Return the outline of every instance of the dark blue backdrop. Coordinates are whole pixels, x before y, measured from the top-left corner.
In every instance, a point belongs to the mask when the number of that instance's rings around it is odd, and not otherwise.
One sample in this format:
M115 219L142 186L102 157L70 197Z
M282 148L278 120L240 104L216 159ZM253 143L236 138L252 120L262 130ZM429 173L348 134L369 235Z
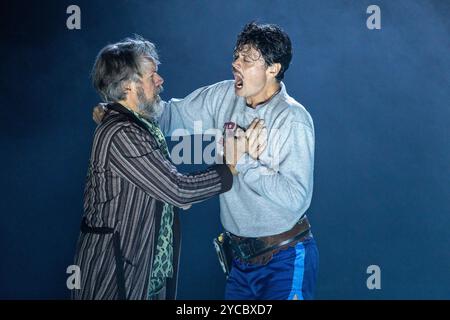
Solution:
M66 267L71 264L81 216L84 181L94 128L90 111L99 99L90 84L89 72L98 51L106 44L137 33L157 43L163 63L159 69L166 81L163 98L182 97L198 87L231 78L230 65L236 35L245 23L254 20L279 24L290 34L294 49L293 61L285 80L289 93L308 108L316 124L315 189L310 214L321 257L317 299L345 299L450 298L450 178L449 122L450 118L449 1L334 1L142 1L65 1L3 2L1 11L1 153L2 191L0 226L0 298L68 298ZM220 229L218 202L215 198L192 208L182 216L183 244L179 298L198 299L223 298L224 281L210 241ZM381 7L382 30L366 29L366 9L372 3ZM81 30L66 29L66 7L75 3L81 7ZM368 290L366 268L373 263L381 267L381 290Z

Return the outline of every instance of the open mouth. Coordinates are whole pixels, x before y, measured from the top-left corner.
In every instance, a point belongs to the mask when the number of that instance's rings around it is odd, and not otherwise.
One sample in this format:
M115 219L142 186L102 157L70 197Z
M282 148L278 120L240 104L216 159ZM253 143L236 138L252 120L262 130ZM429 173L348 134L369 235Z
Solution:
M235 73L234 72L235 82L235 88L237 89L241 89L243 86L243 80L241 76L239 74Z

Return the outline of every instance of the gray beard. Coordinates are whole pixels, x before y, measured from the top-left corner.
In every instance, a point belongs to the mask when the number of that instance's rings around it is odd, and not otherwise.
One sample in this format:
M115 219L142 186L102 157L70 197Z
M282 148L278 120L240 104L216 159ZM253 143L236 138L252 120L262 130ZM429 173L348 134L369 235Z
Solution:
M161 99L158 93L155 98L151 99L146 99L145 95L143 91L144 90L138 90L138 96L139 102L137 106L138 112L144 116L145 118L153 120L159 118L162 112L163 108L161 103Z

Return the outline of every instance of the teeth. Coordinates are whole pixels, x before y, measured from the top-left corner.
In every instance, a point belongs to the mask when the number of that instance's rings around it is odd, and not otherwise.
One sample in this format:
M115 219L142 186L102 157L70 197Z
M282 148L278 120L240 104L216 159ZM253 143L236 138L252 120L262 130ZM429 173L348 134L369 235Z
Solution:
M234 74L235 80L235 84L236 88L242 88L243 86L243 80L238 74Z

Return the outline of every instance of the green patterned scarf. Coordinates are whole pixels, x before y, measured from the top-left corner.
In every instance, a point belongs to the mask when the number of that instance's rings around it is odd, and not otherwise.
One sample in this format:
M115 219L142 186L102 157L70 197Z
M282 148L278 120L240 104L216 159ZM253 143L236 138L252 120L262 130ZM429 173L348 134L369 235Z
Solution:
M161 219L160 228L157 243L156 251L153 262L152 271L150 275L149 284L148 296L149 300L153 296L159 293L166 283L166 278L170 278L173 277L173 223L174 210L172 205L164 203ZM164 156L170 160L170 156L168 148L164 135L156 122L147 119L135 112L132 113L144 124L150 133L156 140Z

